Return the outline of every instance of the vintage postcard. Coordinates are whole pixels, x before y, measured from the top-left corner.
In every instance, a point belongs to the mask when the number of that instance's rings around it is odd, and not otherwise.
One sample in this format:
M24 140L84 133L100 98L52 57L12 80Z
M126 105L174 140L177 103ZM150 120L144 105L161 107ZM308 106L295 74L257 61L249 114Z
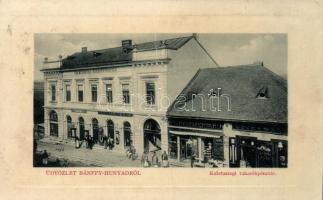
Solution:
M84 166L115 167L210 167L214 168L231 167L272 168L288 167L287 66L287 34L196 34L176 34L35 34L35 59L34 114L34 167L63 166L67 167ZM94 47L86 47L86 42ZM216 57L222 58L217 61Z
M135 198L160 199L316 199L322 197L322 97L322 70L319 66L322 49L322 2L304 3L254 3L239 1L235 3L189 2L134 4L130 2L101 4L112 6L108 9L97 7L96 3L65 4L53 2L48 4L36 1L32 3L15 2L3 4L9 9L3 9L1 22L3 35L1 80L3 84L3 101L1 105L1 124L4 128L0 155L2 170L1 196L5 199L49 199L94 198L131 199ZM133 9L141 6L143 12ZM29 9L22 8L17 5L26 5ZM72 9L65 13L62 8ZM173 10L164 9L174 5Z

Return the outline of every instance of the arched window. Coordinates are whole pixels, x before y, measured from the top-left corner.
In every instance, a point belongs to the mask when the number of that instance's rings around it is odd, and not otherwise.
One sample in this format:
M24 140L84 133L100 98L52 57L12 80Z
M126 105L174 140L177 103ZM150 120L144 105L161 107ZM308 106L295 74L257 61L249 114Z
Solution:
M107 123L107 127L108 131L107 133L107 137L113 140L112 143L114 144L115 141L114 140L115 136L114 138L114 124L112 120L108 120Z
M126 123L125 121L123 125L124 137L124 146L127 147L131 146L132 142L131 131L131 127L130 123L126 121Z
M161 132L159 124L154 120L153 119L149 119L145 121L144 126L144 145L145 151L151 151L160 150L161 148L161 136L160 132Z
M84 119L81 117L79 117L79 132L80 140L84 140L85 138L85 130Z
M53 136L58 137L58 117L56 112L55 111L51 111L50 114L49 119L50 117L50 136Z
M95 118L93 118L92 121L92 127L93 139L95 143L97 143L99 138L99 124L97 119Z
M66 116L67 128L67 136L68 138L72 138L73 137L72 132L72 128L75 128L73 127L72 118L68 115Z

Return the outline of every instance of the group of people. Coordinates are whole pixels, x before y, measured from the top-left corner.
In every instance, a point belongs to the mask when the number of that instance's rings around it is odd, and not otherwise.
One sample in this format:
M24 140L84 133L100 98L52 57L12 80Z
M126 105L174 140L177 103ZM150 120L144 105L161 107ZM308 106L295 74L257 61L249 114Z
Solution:
M94 145L97 141L95 141L93 137L91 135L87 134L84 139L85 140L81 140L78 136L75 136L75 148L79 149L82 145L84 141L85 143L86 148L91 149L92 149ZM102 139L102 141L100 141L100 144L104 143L103 144L105 149L107 149L112 150L114 146L114 142L113 138L107 137L108 136L103 136Z
M163 168L169 167L168 155L167 155L166 151L163 152L161 156L158 156L156 152L158 151L147 152L149 151L144 151L143 156L142 154L141 162L143 167L165 167Z
M77 136L75 136L75 148L77 148L77 149L81 147L84 141L85 143L85 145L87 149L92 149L95 143L95 142L92 136L88 134L87 134L84 139L85 140L79 140L81 139Z
M103 140L104 148L107 149L112 150L114 146L114 142L113 138L109 137L105 135L104 135L102 139Z
M126 156L130 159L134 160L138 158L138 157L135 147L132 145L131 145L127 148L126 152Z

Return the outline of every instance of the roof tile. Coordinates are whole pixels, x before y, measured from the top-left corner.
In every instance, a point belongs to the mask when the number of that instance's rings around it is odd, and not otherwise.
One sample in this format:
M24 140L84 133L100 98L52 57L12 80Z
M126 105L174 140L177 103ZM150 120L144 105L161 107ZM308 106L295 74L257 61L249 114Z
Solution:
M94 65L108 64L112 64L127 63L131 62L133 57L133 51L127 52L128 53L123 52L122 47L118 47L114 48L110 48L106 49L75 53L62 60L62 69L71 69L83 67L90 67ZM190 37L185 37L169 39L150 42L143 43L135 45L137 51L153 50L158 49L166 48L167 49L172 49L176 50L180 48L190 40L194 36L188 36Z
M168 111L168 116L186 117L207 118L223 120L263 122L282 123L287 123L287 84L285 80L261 65L247 65L243 66L238 66L215 68L200 69L195 77L186 87L179 96L183 96L187 97L186 105L184 110L178 108L175 101ZM221 111L218 110L217 102L217 98L210 98L208 95L213 88L216 94L220 87L220 94L230 96L231 111L228 110L228 100L223 96L220 97L220 107ZM262 99L256 98L262 87L266 87L268 98ZM192 99L192 94L199 95Z

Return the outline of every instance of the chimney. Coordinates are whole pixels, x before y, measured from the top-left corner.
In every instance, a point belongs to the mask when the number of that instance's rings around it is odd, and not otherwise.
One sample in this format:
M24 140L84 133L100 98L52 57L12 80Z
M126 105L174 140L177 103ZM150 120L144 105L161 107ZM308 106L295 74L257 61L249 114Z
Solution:
M87 47L82 47L81 50L82 53L86 53L87 51Z
M124 53L129 53L133 48L132 44L132 40L122 40L122 49Z
M48 62L48 57L45 57L44 59L44 63Z
M192 36L194 38L197 40L200 39L197 37L199 37L197 33L193 33Z

